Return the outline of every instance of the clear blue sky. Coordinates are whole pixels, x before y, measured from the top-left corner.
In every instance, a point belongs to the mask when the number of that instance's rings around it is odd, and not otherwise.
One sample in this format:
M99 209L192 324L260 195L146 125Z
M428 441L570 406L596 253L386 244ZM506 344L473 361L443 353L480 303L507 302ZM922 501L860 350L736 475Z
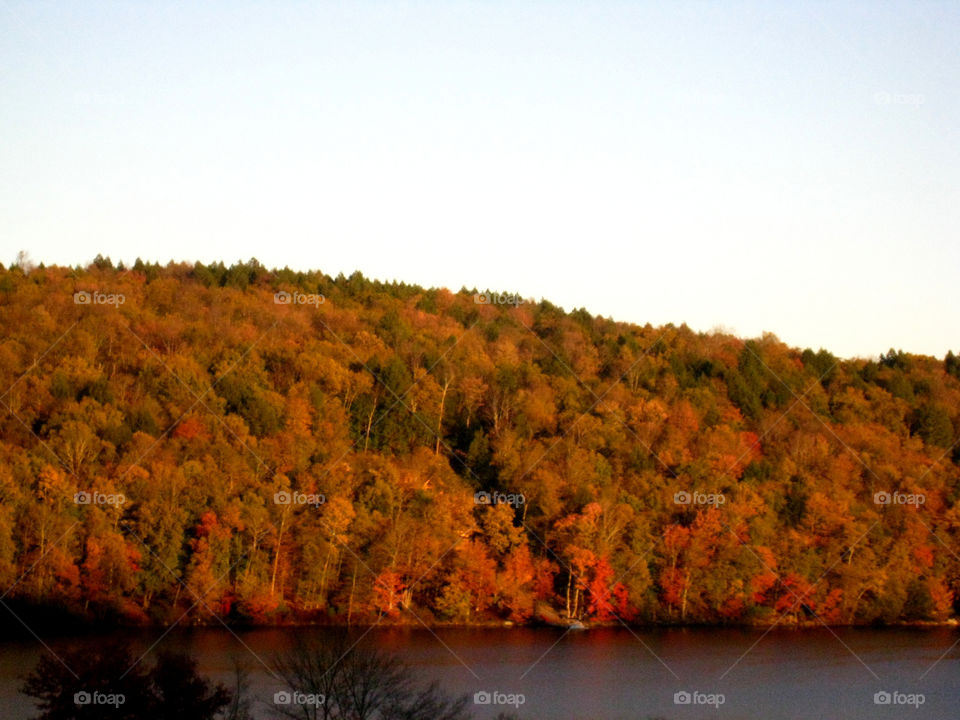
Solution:
M720 326L750 337L769 330L790 344L826 348L840 355L875 355L892 346L941 356L960 347L960 96L960 3L524 2L12 2L0 0L0 261L10 263L21 248L47 264L85 264L99 252L117 259L231 261L255 256L266 265L350 272L435 286L506 289L627 321L687 324L700 331Z

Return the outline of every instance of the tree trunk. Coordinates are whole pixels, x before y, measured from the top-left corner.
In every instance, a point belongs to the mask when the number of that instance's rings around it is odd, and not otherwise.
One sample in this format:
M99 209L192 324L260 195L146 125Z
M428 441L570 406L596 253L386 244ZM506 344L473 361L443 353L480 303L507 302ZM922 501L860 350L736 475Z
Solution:
M327 555L321 575L320 586L320 590L319 595L325 599L323 601L325 606L325 600L326 578L327 570L329 566L330 558L332 551L332 547L329 547Z
M353 601L355 589L356 579L356 565L354 565L353 575L352 580L351 588L348 605L348 613L347 624L349 628L351 622L353 605Z
M373 406L368 417L365 433L364 452L366 452L368 448L370 434L372 426L372 421L378 405L379 396L379 392L374 395Z
M444 383L442 392L438 418L436 436L437 436L435 448L435 455L439 455L441 440L442 424L446 394L450 385L450 381L448 378Z
M277 546L276 546L272 571L271 586L270 593L272 598L274 596L277 572L279 563L279 559L282 543L282 537L285 525L286 507L285 507L281 517L281 523L278 532Z

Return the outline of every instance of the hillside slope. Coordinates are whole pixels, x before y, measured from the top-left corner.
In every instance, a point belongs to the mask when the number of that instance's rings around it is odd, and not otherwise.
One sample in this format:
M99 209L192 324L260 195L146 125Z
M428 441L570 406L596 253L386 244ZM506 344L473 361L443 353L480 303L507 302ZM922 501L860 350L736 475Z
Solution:
M960 362L889 351L877 363L787 347L773 336L750 340L674 327L634 326L513 296L450 291L264 268L254 261L231 266L145 265L120 270L100 258L88 268L0 269L0 586L19 607L52 607L93 620L166 623L184 615L194 622L370 621L437 622L530 621L537 606L590 621L733 623L853 623L948 619L960 611L960 454L954 445L960 425Z

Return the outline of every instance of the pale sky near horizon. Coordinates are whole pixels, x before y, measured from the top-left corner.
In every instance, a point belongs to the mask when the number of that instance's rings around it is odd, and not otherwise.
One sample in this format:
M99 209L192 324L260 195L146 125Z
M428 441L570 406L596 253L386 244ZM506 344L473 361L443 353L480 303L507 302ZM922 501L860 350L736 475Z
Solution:
M15 2L0 0L0 263L9 264L21 249L45 264L87 264L98 252L120 260L232 261L255 257L265 264L438 286L512 290L623 321L686 324L699 331L722 326L746 337L770 330L791 345L826 348L841 356L874 356L892 347L939 356L960 348L960 305L954 300L960 254L960 3L562 2Z

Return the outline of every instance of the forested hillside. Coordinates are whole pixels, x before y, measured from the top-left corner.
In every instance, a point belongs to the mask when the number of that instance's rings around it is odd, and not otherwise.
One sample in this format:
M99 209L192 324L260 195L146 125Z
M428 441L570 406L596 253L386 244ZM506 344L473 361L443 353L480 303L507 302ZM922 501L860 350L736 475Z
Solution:
M254 261L231 266L145 265L119 269L100 257L87 268L0 268L0 585L4 602L22 608L56 608L87 619L136 623L201 622L527 622L548 611L592 621L719 623L857 623L948 619L960 611L960 455L954 443L960 428L960 359L918 356L891 350L877 361L837 359L827 352L790 348L771 335L751 340L675 327L635 326L523 297L438 289L264 268Z

